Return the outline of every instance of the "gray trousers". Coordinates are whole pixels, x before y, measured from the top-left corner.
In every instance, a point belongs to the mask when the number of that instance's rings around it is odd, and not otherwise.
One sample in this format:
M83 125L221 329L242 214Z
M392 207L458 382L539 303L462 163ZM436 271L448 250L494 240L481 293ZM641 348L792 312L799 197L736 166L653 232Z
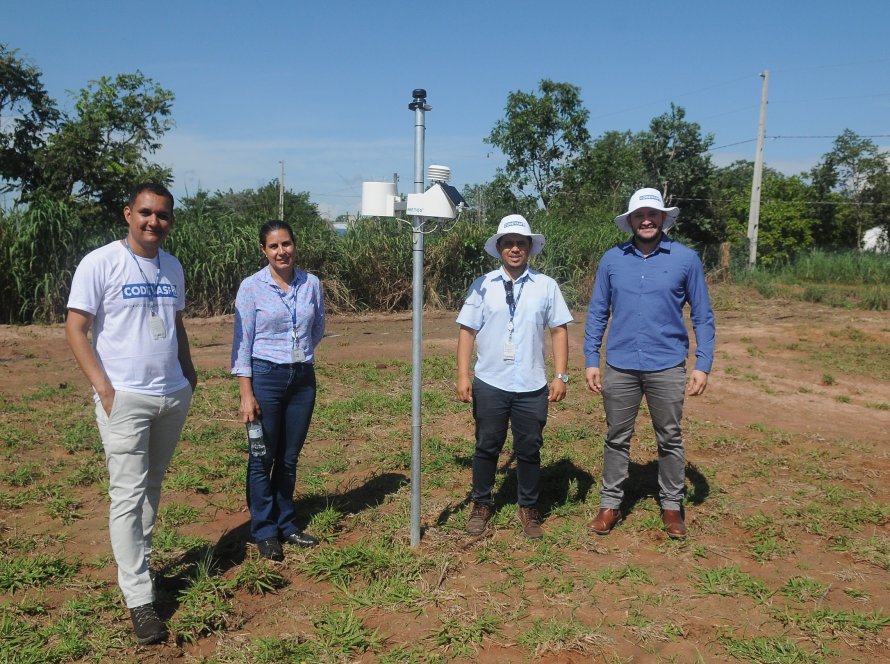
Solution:
M603 379L603 399L608 429L605 440L601 497L601 507L616 509L620 507L624 495L623 484L628 475L630 455L630 443L642 398L645 394L655 433L658 450L658 467L659 497L662 509L677 510L681 508L685 481L685 461L681 427L686 381L685 363L676 367L652 372L617 369L606 364Z

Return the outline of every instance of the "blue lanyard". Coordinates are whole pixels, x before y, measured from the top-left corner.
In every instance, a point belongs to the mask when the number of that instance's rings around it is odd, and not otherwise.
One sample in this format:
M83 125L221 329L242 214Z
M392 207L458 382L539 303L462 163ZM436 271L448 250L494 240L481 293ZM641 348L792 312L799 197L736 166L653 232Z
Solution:
M282 303L285 307L290 315L292 323L292 329L291 334L293 343L295 346L297 339L297 335L296 296L297 292L294 283L296 280L296 271L293 278L295 279L291 282L289 292L292 292L293 308L287 303L287 294L273 281L273 286Z
M124 244L135 262L148 290L148 295L150 303L150 310L153 315L157 315L158 309L157 291L161 280L160 249L157 255L157 268L156 281L153 289L147 277L142 269L138 259L128 243L128 238L124 238Z
M508 308L510 313L510 317L508 325L508 329L512 334L513 328L514 330L513 322L517 305L520 298L522 290L527 279L520 277L521 282L518 291L516 291L515 297L511 297L512 301L508 300ZM513 291L512 287L508 292L512 295ZM510 283L515 285L516 281L511 281ZM504 281L506 291L506 287L507 281Z

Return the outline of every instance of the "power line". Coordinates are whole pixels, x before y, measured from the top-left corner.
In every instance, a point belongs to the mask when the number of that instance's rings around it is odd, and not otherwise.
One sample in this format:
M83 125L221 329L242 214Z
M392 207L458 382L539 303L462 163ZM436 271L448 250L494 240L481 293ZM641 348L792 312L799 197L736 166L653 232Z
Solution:
M837 139L838 135L777 135L765 137L770 140L789 139ZM710 152L729 147L755 142L757 138L753 138L709 148L706 152ZM890 134L864 135L857 135L858 138L890 138Z

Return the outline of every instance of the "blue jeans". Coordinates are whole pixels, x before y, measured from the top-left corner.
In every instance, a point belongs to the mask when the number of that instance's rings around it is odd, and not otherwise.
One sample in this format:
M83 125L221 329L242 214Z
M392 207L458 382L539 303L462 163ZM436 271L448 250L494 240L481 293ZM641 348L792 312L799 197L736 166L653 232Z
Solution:
M659 497L662 509L681 510L685 480L685 459L681 428L686 382L686 363L676 367L652 372L618 369L606 364L603 379L603 399L608 429L605 440L601 500L601 507L618 509L624 497L623 484L628 474L631 438L634 432L636 419L643 395L645 395L654 428L658 451L658 469Z
M261 409L266 453L261 456L248 455L247 496L251 519L251 534L255 541L285 537L299 531L295 521L295 509L293 498L295 487L297 461L307 435L316 399L316 380L313 364L278 364L255 358L252 361L252 389Z
M518 505L526 507L537 504L540 486L540 450L543 444L543 431L548 415L548 387L532 392L507 392L474 378L473 385L473 413L476 424L476 445L472 465L472 500L478 503L493 504L492 494L498 458L506 439L509 422L513 435L513 447L517 462Z

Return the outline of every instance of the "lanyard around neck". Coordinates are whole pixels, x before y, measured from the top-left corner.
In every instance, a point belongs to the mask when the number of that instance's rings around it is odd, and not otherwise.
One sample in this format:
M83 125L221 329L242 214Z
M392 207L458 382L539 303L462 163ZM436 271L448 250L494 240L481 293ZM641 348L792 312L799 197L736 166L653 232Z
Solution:
M161 277L160 249L157 254L157 271L155 285L153 288L143 270L139 261L129 244L128 238L124 238L124 243L129 253L135 262L140 273L145 283L148 293L151 313L155 316L158 312L158 308L157 291L160 283Z
M504 281L505 290L507 297L507 302L509 313L508 329L512 334L514 327L514 319L517 306L527 278L520 278L514 281L508 280ZM515 284L520 282L518 290L515 290ZM509 289L506 287L509 282L511 285Z
M293 279L289 285L289 290L286 294L273 280L272 285L280 299L283 305L287 310L291 318L292 324L292 329L291 333L293 341L296 342L297 332L296 300L297 290L295 285L296 279L296 270ZM287 303L289 294L294 306Z

